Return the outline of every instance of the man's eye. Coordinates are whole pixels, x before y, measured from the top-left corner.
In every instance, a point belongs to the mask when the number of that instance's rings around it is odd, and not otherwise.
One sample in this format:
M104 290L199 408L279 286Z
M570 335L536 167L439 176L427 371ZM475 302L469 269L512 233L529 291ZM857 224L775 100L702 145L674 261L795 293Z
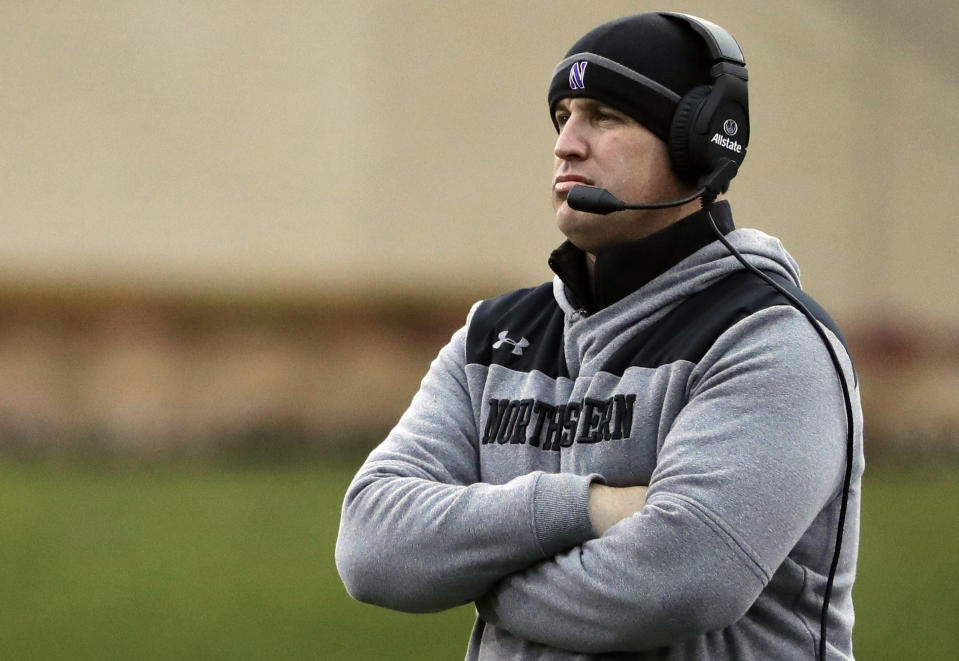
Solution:
M556 124L561 127L568 121L569 117L569 113L556 113L555 118Z

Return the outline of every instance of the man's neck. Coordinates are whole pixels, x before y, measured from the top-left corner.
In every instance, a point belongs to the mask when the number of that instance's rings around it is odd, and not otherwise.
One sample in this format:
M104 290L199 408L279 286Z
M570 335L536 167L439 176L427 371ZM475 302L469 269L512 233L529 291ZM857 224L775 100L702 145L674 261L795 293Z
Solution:
M608 306L635 291L693 253L716 240L716 236L706 215L702 210L697 210L660 231L639 239L614 244L590 254L576 247L571 241L567 240L550 255L549 266L562 280L570 294L572 303L589 314ZM721 233L727 234L735 229L728 203L724 201L713 206L714 221Z
M696 199L683 205L663 210L664 214L664 218L659 222L650 227L645 227L646 231L639 233L629 240L638 240L655 233L698 211L702 206L699 199ZM589 252L585 252L585 264L589 282L592 287L595 281L595 272L596 254Z

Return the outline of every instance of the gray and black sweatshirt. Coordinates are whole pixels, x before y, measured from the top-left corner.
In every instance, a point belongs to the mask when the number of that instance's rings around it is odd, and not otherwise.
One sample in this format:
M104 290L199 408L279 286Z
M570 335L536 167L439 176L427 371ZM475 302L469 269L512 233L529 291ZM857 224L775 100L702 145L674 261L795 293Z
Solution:
M467 659L815 659L825 583L834 549L845 462L846 419L839 382L824 346L809 322L772 287L744 269L710 233L704 213L699 212L650 237L597 255L594 287L584 284L582 253L567 243L553 254L554 282L478 303L431 366L407 412L360 469L345 495L335 561L349 593L359 600L402 611L429 612L474 602L477 615L467 651ZM863 467L861 410L853 368L839 332L826 314L799 289L798 267L778 240L756 230L734 229L727 203L712 207L718 226L749 261L795 292L816 314L839 354L852 390L856 447L843 544L828 614L829 659L852 659L853 585L858 547L860 488ZM588 517L588 488L594 480L613 486L649 485L645 508L597 537Z

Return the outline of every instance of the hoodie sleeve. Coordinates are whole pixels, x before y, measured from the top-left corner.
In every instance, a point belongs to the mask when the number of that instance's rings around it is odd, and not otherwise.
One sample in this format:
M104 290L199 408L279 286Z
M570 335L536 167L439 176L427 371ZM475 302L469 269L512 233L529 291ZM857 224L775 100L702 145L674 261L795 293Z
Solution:
M497 485L480 482L476 423L465 372L465 328L458 331L434 361L407 411L382 444L371 453L352 481L345 496L335 554L337 568L349 594L361 601L408 612L436 611L474 601L505 576L568 549L594 536L588 517L588 490L592 477L534 472Z
M560 648L584 652L652 649L728 626L744 616L791 549L840 490L844 463L845 413L839 383L825 348L804 317L790 306L777 306L749 316L723 334L691 373L687 388L688 400L661 445L643 511L613 526L605 535L507 577L476 603L480 617L520 638ZM845 349L834 339L833 344L845 361ZM844 363L851 384L851 363ZM833 543L823 538L823 549Z

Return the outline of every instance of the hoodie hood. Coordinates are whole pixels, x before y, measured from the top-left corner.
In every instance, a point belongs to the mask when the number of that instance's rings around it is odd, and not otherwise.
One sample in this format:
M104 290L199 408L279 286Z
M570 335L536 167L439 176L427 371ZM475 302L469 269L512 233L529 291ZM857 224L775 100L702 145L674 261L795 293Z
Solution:
M588 316L579 310L563 280L557 275L553 282L553 292L555 299L567 318L565 354L571 371L589 370L591 364L599 365L621 345L625 338L656 322L682 301L744 267L717 239L697 250L624 297ZM777 238L755 229L736 229L726 235L727 240L756 268L787 279L797 286L801 286L799 266Z

